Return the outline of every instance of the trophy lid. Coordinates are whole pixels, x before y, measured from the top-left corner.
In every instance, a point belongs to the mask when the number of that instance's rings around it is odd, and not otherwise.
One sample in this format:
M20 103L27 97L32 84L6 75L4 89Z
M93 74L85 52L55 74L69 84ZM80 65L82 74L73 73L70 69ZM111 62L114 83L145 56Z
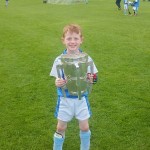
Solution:
M87 53L85 53L81 52L83 53L77 53L69 54L65 54L61 55L62 60L63 59L67 59L78 60L85 59L86 58L87 60L88 56Z

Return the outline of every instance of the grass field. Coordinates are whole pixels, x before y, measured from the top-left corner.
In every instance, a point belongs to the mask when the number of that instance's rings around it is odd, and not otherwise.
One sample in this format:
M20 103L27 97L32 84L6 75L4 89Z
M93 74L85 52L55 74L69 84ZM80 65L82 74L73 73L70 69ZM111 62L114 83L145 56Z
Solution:
M94 87L90 99L91 107L93 114L90 120L90 125L92 133L91 144L91 150L149 150L150 148L150 68L150 2L144 2L141 0L138 16L123 16L123 10L118 11L113 1L99 0L90 0L89 4L69 5L57 5L43 4L41 0L11 0L7 9L5 6L5 1L0 1L0 150L52 150L53 137L56 127L57 120L54 118L54 114L56 102L56 95L54 81L49 75L55 57L59 55L64 48L60 40L62 32L62 28L69 23L79 23L83 29L84 37L84 42L81 48L85 51L93 58L99 71L99 81ZM79 135L78 122L75 120L69 123L63 150L79 150Z

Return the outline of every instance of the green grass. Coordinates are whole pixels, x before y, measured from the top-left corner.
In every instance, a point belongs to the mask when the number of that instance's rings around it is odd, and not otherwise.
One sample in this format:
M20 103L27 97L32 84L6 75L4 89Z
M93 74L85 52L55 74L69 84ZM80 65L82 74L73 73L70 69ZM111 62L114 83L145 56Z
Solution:
M51 150L53 142L53 135L55 131L57 121L54 117L54 113L56 102L56 96L54 83L54 79L48 76L50 71L55 57L59 55L64 48L60 40L62 32L62 28L69 23L79 23L83 29L84 35L84 42L81 48L85 51L93 58L99 71L99 82L94 86L92 94L90 96L90 101L93 114L90 123L92 133L91 144L91 150L148 150L150 147L150 104L149 100L150 94L150 43L150 15L149 11L150 3L141 1L138 16L124 16L122 11L118 11L113 1L107 2L104 0L92 0L86 5L82 4L76 5L57 5L43 4L42 1L32 0L21 1L15 0L9 2L9 7L5 9L5 1L0 2L0 96L0 150ZM75 120L69 123L63 150L79 150L79 135L78 122Z

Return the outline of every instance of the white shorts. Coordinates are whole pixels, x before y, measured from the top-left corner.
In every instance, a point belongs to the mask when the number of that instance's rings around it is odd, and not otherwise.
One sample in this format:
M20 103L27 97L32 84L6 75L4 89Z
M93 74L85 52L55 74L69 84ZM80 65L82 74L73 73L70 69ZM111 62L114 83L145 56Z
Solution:
M58 111L57 114L57 119L59 119L66 122L72 121L70 120L74 117L79 120L85 120L89 118L91 114L90 109L89 103L87 99L84 97L80 98L82 99L80 100L77 98L68 98L60 97L60 101L57 111Z

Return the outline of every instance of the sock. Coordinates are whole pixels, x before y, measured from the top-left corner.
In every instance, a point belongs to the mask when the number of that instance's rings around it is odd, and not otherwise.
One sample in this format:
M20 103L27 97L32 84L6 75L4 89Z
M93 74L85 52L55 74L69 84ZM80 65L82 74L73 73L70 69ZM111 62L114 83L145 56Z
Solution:
M91 131L90 130L86 132L82 131L80 131L80 139L81 141L80 150L89 150L90 148L90 143Z
M64 137L60 134L59 133L55 133L54 135L54 139L53 150L62 150L63 145L64 141Z

